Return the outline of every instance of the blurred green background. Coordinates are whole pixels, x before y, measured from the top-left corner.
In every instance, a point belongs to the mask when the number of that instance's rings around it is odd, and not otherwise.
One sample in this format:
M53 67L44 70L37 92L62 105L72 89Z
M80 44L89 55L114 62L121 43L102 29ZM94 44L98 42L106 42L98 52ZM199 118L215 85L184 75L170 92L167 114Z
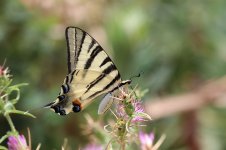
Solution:
M67 72L66 63L66 45L64 31L67 26L77 26L89 32L103 47L114 61L123 78L127 79L140 72L144 72L140 78L134 79L134 83L139 85L141 89L150 89L143 100L151 100L152 97L178 94L192 90L207 80L224 76L226 72L226 1L222 0L144 0L140 1L132 0L113 1L95 0L64 0L34 0L0 0L0 64L7 60L5 65L9 67L15 83L26 82L30 85L22 88L21 99L17 106L21 110L29 110L38 118L34 119L18 116L13 116L17 129L25 134L27 126L31 130L33 146L42 143L42 149L60 149L65 137L69 138L69 145L74 148L89 142L87 137L82 135L81 128L85 123L84 114L88 113L96 119L99 100L83 112L62 117L48 110L44 110L40 107L55 99L59 92L60 87ZM147 131L154 131L157 137L164 133L167 137L160 149L168 149L185 150L190 149L221 150L226 149L226 114L225 107L219 107L212 105L208 105L195 112L195 125L188 121L187 114L179 113L175 115L158 119L148 123ZM0 136L4 135L8 128L6 120L0 117ZM185 123L197 130L191 132L196 137L189 142L188 134L190 130L184 130Z

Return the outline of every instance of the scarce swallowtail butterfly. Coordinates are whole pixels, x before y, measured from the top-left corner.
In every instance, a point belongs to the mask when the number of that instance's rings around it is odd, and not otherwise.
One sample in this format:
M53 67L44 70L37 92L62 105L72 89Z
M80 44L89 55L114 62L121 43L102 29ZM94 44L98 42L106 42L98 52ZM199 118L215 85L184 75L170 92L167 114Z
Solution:
M93 37L81 29L76 27L67 27L65 32L66 36L67 45L68 63L68 73L61 87L61 90L56 100L50 103L45 106L46 108L50 108L60 115L65 115L71 112L78 112L86 108L98 95L106 94L99 106L98 113L101 114L105 112L111 105L113 101L112 94L117 90L124 85L131 83L131 80L122 81L120 74L115 65L104 50Z

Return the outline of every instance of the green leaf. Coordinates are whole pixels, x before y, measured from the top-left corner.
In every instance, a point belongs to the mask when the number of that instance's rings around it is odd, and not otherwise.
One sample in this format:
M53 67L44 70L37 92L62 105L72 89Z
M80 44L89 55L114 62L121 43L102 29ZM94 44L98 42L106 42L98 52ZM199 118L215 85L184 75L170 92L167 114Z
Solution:
M5 147L0 145L0 149L3 150L9 150Z
M4 103L2 99L0 97L0 113L3 112L4 107Z
M1 143L6 139L8 138L8 135L5 135L0 138L0 143Z

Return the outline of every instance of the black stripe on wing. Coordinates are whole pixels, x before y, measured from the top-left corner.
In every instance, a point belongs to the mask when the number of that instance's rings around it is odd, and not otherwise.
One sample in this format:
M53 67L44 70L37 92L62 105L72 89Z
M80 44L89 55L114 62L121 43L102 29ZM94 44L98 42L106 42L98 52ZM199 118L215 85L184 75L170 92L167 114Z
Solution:
M104 50L102 48L99 44L92 52L89 59L87 60L85 65L84 68L85 69L89 69L96 56L102 51Z
M84 31L76 27L67 27L65 31L66 40L67 44L68 62L68 73L70 73L74 70L76 69L76 65L78 61L80 54L82 50L82 49L86 36L88 36L88 34Z
M114 85L114 83L120 79L120 75L118 73L116 77L115 75L115 78L101 90L98 91L89 96L88 99L89 99L96 96L96 95L100 94L100 93L105 91L113 85Z
M107 63L112 61L111 60L109 57L108 57L106 57L100 65L99 67L101 67Z
M71 83L73 81L74 75L76 71L77 70L74 70L71 75L70 82Z
M102 80L105 76L110 74L112 71L117 70L114 64L112 64L106 68L102 73L101 75L100 75L93 81L89 84L87 86L87 90L84 92L86 93L94 86ZM121 78L118 71L117 72L117 77L118 75L120 79Z
M69 36L69 29L72 27L67 27L65 31L66 40L67 46L67 51L68 57L67 61L68 67L68 73L70 73L72 71L71 68L72 67L71 60L72 62L71 57L71 53L69 39L70 41Z
M82 35L81 41L79 44L77 40L76 43L76 44L80 45L79 46L78 52L76 52L76 57L75 55L76 60L75 58L76 62L75 63L77 62L81 52L84 42L86 36L86 32L82 30L81 29ZM77 38L78 37L74 38L77 39ZM77 30L76 31L77 33ZM77 34L76 33L76 35L77 35ZM76 65L75 66L76 68Z
M88 52L88 54L94 45L95 43L95 41L91 36L91 40L92 40L89 46Z
M72 62L73 64L73 68L71 68L71 71L73 71L75 67L77 60L78 62L77 52L78 48L77 39L77 32L75 28L74 31L75 29L74 42L74 59L73 57L74 61ZM70 52L71 54L71 51Z

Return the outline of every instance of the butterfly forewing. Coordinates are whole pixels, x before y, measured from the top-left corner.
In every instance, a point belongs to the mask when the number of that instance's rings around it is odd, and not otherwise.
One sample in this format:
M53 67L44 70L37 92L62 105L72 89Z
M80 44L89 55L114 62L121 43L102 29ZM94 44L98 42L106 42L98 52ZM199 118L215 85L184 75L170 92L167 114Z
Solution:
M100 71L104 70L108 65L113 65L115 68L117 70L114 64L106 53L103 49L97 42L97 41L84 31L78 28L74 27L68 27L66 30L67 43L68 51L68 71L69 73L75 70L76 69L89 69L93 70Z

